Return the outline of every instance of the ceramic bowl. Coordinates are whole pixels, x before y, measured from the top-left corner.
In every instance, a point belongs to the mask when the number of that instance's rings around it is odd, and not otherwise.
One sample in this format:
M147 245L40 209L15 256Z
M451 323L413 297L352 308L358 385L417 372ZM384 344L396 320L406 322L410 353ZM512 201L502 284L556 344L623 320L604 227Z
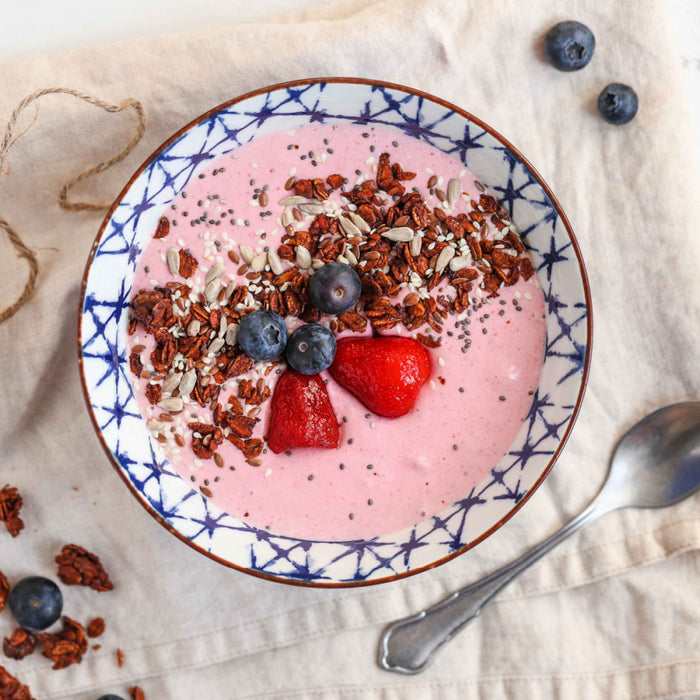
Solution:
M238 97L200 116L171 137L138 169L112 206L99 231L85 271L80 306L79 342L81 375L90 416L109 458L135 497L169 531L200 552L225 565L275 581L316 586L347 586L386 582L439 565L483 541L519 510L548 474L563 447L581 403L588 372L592 329L589 291L583 262L571 227L547 185L521 154L489 126L460 108L417 90L385 83L355 79L302 80L266 88ZM354 541L299 540L254 527L218 509L175 472L157 446L140 415L129 378L127 332L132 283L139 256L165 210L209 161L261 135L321 121L327 123L359 123L394 128L458 158L496 195L521 232L539 276L546 302L546 350L542 374L530 411L514 443L486 478L468 493L455 493L453 502L439 514L402 531Z

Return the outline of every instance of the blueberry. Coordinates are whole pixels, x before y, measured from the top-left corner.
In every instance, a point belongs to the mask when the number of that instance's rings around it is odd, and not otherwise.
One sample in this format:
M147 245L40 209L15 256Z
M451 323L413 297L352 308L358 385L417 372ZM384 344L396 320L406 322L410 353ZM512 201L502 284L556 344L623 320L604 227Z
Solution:
M115 694L108 694L100 697L96 700L124 700L122 697L114 695Z
M336 350L336 341L332 332L324 326L311 323L299 327L290 336L286 349L286 355L289 365L298 372L305 375L316 374L327 368L333 361Z
M361 292L361 282L358 274L350 265L338 262L333 262L323 266L311 277L309 291L312 303L323 313L334 314L341 314L353 308L359 299Z
M33 576L21 579L11 590L8 600L10 609L16 621L20 626L32 631L40 631L49 627L60 617L63 606L63 596L58 586L52 581L46 578L38 576Z
M587 65L593 56L595 45L595 37L587 26L575 21L564 21L553 26L547 33L544 40L544 47L545 55L549 63L559 70L568 72L579 70Z
M258 310L247 314L240 322L237 335L238 343L249 358L256 360L268 360L278 357L284 350L287 340L287 330L283 318L272 311Z
M616 125L622 125L627 123L634 118L638 110L638 98L636 92L630 87L626 85L618 83L611 83L603 89L598 98L597 103L598 110L601 116L606 122Z

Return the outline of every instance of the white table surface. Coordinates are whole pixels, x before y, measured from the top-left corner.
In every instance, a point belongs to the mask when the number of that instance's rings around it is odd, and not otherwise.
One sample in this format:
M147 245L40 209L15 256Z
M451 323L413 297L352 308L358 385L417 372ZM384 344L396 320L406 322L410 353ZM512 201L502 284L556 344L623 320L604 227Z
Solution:
M3 33L0 43L0 64L14 61L37 54L116 42L167 33L184 33L203 30L219 24L242 23L260 21L294 8L326 4L329 0L265 0L127 0L102 2L91 0L31 0L3 8ZM668 0L677 36L695 129L697 161L700 165L700 30L700 0Z

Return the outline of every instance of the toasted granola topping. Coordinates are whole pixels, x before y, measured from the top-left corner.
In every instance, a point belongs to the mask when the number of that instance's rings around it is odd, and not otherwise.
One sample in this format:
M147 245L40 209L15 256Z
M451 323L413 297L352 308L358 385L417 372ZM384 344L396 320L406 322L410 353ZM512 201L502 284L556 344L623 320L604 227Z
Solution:
M478 182L475 200L462 190L461 175L445 182L431 171L426 195L406 184L417 176L391 160L389 152L378 155L375 178L354 181L338 172L323 178L298 178L294 173L284 184L285 196L271 203L267 185L255 189L249 206L271 209L259 216L276 216L282 232L276 243L239 245L230 237L216 242L231 246L217 258L207 256L198 262L180 239L164 258L173 278L163 287L140 291L133 297L132 333L140 323L156 344L148 359L142 356L144 346L137 342L129 358L132 374L149 382L145 389L149 402L174 415L181 413L177 429L152 420L149 425L155 439L177 450L188 446L196 457L192 472L200 468L199 460L211 458L221 468L224 459L216 452L225 439L236 447L250 466L260 466L265 446L259 427L259 409L272 393L267 377L276 363L252 362L237 345L237 325L246 314L261 308L276 312L293 325L296 321L325 323L334 333L385 333L402 327L428 348L440 348L445 321L451 314L461 319L473 303L499 294L499 290L535 273L508 215ZM337 261L353 266L362 281L362 292L356 308L336 317L325 317L311 304L308 290L310 277L325 264ZM215 224L208 213L194 222ZM213 493L206 480L201 493ZM236 218L236 225L249 226L250 222ZM258 232L261 242L269 233L264 229ZM194 277L201 264L203 274Z
M99 637L104 633L105 629L105 623L104 619L100 617L96 617L90 621L86 629L88 637L93 638Z
M42 645L42 654L53 662L53 669L58 670L82 661L82 657L87 650L88 644L84 629L82 625L68 617L63 617L63 629L57 633L38 633L37 638Z
M36 645L36 636L31 632L21 627L14 630L13 634L3 640L3 653L9 658L19 660L29 655L34 652Z
M0 665L0 700L34 700L29 689L26 685L22 685L19 680L10 674L4 667Z
M62 582L68 585L82 585L90 587L99 592L112 590L113 585L97 556L78 545L68 544L63 547L61 551L55 558L58 568L58 576Z
M16 537L25 526L19 515L23 500L17 488L6 485L0 491L0 521L4 521L6 528L12 537Z
M1 570L0 572L0 612L2 612L7 600L9 593L9 585L7 579Z

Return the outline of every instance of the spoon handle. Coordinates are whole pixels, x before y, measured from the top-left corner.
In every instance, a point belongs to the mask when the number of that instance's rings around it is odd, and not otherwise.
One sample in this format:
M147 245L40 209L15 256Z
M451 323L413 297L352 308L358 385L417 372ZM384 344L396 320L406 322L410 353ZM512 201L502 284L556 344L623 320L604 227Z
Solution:
M416 614L394 622L386 629L381 638L379 664L386 670L408 674L418 673L425 669L434 658L439 650L470 622L478 616L491 600L517 576L565 539L607 511L595 499L587 508L548 538L510 563L462 589L455 592L431 607Z

